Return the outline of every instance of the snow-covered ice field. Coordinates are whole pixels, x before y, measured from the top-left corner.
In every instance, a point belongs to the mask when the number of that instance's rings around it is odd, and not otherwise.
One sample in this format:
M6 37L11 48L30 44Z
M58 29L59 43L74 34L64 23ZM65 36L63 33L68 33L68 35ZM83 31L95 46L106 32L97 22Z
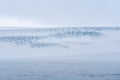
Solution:
M118 27L86 27L82 28L76 27L68 27L70 28L64 27L66 28L0 28L0 80L120 80L120 28Z

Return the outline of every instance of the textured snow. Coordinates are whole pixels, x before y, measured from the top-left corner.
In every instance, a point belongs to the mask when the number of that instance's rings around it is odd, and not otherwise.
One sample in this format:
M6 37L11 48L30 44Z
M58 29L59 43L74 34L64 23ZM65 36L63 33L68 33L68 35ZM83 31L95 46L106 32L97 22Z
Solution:
M86 27L82 28L76 27L67 27L63 28L14 28L12 29L0 28L0 79L3 80L119 80L120 78L120 38L119 36L120 32L120 28L118 27L90 27L92 28Z

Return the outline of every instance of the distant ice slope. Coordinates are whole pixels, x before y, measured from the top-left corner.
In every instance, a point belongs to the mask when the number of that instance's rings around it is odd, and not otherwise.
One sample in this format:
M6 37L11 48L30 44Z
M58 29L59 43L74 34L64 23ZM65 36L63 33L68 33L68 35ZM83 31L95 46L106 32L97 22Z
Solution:
M61 39L72 38L90 37L92 38L96 37L100 37L104 35L105 35L104 32L108 32L109 33L111 31L115 31L115 32L120 30L120 28L119 27L115 27L114 29L114 27L110 28L102 27L96 27L88 28L90 27L80 28L77 27L73 28L74 27L69 28L65 27L67 28L43 28L45 29L37 28L19 28L7 29L3 28L5 29L0 29L0 41L2 42L6 42L13 43L19 45L19 44L22 45L22 44L25 45L29 45L31 47L40 47L55 46L62 46L56 42L52 42L52 43L47 39L51 39L49 40L54 39L52 40L56 39L61 41ZM47 40L49 41L46 41ZM44 42L45 41L47 42Z
M89 54L94 53L119 53L120 51L120 36L119 38L120 31L120 27L65 27L63 28L0 28L0 56L7 57L28 57L32 57L55 56L57 58L61 56L67 57L69 55L70 57L68 58L72 59L75 56L79 58L78 56L82 54L89 53ZM11 52L10 53L10 54L7 53Z

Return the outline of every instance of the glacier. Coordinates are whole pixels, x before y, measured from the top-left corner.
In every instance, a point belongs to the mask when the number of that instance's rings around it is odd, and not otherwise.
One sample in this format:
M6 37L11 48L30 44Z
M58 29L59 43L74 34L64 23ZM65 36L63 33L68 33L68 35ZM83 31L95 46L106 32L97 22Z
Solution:
M0 28L0 79L3 80L119 80L120 78L120 57L120 36L119 38L120 31L120 27L60 27L58 28Z

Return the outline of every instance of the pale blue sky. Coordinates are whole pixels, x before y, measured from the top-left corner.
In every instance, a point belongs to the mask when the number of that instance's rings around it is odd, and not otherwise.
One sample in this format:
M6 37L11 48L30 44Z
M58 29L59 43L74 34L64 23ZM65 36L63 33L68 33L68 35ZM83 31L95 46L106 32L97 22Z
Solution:
M18 27L23 26L44 26L120 26L120 0L0 0L0 26L20 26Z

